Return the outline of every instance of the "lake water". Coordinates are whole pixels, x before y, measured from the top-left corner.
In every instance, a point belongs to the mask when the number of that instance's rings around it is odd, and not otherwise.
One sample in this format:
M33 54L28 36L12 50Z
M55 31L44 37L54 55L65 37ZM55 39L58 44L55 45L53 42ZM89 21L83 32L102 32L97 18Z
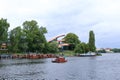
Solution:
M67 57L65 58L69 61L65 63L53 63L50 61L54 59L55 58L43 59L33 59L35 60L29 59L6 59L0 60L0 80L120 80L120 54L118 53L114 53L116 54L103 54L102 56L92 57Z

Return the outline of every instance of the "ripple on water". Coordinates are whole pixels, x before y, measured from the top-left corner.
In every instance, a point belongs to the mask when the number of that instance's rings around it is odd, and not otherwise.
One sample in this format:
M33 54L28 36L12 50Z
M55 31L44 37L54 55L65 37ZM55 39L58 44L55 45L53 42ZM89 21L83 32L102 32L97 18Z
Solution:
M103 56L93 57L67 57L68 62L64 63L60 64L62 63L57 64L56 62L55 64L51 63L51 60L53 59L46 59L28 60L23 59L19 60L15 59L11 60L0 60L0 80L119 80L120 78L120 59L120 54L103 54Z

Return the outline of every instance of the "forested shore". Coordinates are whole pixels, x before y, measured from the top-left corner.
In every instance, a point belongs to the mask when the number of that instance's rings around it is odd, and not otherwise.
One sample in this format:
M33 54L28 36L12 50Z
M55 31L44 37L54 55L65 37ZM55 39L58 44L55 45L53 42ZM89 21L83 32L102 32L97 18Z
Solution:
M15 28L14 28L8 32L8 30L10 27L10 23L6 21L8 20L6 19L1 18L0 21L0 45L2 46L4 44L6 45L5 49L1 47L0 46L1 50L0 48L0 53L31 53L29 52L36 53L57 53L61 52L61 48L63 47L58 48L59 43L56 41L48 42L46 39L45 34L49 34L46 28L47 27L39 26L37 21L34 20L28 21L23 22L22 26L15 26ZM70 48L71 47L69 50L74 52L77 53L86 53L90 51L94 52L96 51L95 40L95 35L93 31L91 30L89 33L89 38L87 43L83 42L81 42L78 36L74 33L70 33L66 34L66 36L62 39L64 39L64 43L66 43L70 44Z

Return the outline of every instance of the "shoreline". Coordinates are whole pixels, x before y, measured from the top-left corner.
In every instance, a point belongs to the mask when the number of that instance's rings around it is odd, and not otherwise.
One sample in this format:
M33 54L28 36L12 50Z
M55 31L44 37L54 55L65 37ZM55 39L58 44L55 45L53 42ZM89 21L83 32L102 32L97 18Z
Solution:
M38 59L49 58L53 58L57 56L54 54L34 54L36 53L32 54L34 53L27 54L29 53L23 54L13 53L15 54L0 54L0 59Z

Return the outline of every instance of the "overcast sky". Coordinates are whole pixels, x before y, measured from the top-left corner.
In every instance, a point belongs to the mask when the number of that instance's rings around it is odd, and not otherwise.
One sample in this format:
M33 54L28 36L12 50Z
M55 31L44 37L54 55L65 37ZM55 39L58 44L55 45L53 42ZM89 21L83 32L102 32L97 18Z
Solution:
M0 0L0 18L3 18L7 19L10 24L10 26L9 30L10 30L18 26L21 26L24 21L28 20L28 21L32 20L36 20L38 22L39 26L44 26L47 28L48 32L46 35L47 39L49 39L56 36L56 35L65 34L72 32L78 35L81 41L84 42L88 42L89 31L92 30L94 31L96 40L96 44L97 48L120 48L120 0Z

